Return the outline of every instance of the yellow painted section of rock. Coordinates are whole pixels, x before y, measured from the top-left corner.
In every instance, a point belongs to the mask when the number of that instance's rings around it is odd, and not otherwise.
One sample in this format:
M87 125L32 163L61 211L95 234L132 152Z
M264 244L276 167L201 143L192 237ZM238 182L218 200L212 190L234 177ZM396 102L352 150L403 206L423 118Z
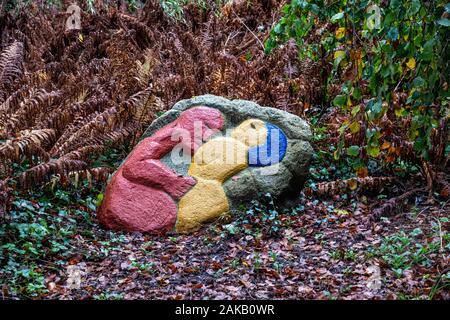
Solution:
M229 203L222 186L221 182L213 180L209 180L199 179L195 187L192 189L180 200L178 216L176 226L176 231L182 233L192 232L196 230L205 222L215 219L221 214L229 210Z
M267 134L268 134L266 126L264 122L258 119L248 119L240 124L240 125L233 130L231 137L236 139L251 147L259 145L264 144L267 139Z
M233 175L246 168L247 166L247 160L248 146L235 139L227 137L221 137L210 141L201 146L197 151L189 168L188 175L200 179L214 180L221 183Z
M218 217L229 210L229 204L222 185L227 179L248 167L248 151L250 147L262 144L267 140L267 130L263 121L256 119L249 119L244 122L233 130L231 137L222 137L216 138L202 145L194 155L193 160L188 170L188 174L196 179L197 183L186 195L182 197L179 203L176 227L177 232L185 233L193 231L199 228L202 223L212 220Z

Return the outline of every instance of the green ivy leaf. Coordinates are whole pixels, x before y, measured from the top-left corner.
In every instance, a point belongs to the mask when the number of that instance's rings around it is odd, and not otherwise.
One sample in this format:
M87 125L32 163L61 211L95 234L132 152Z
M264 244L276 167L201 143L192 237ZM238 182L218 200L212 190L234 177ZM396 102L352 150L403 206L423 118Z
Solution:
M367 154L370 156L375 158L379 156L380 152L380 150L378 146L372 147L374 146L367 146L366 149Z
M316 14L318 14L320 11L320 9L318 5L314 4L310 4L311 10L310 8L311 12L312 12Z
M423 51L421 55L421 59L422 59L425 61L430 61L433 57L434 56L433 51L436 39L429 39L423 46Z
M347 101L347 97L344 95L339 95L335 97L333 101L333 104L338 107L341 107L345 105Z
M354 117L359 113L361 108L360 105L356 105L358 106L353 107L351 111L351 115Z
M442 26L449 27L450 25L450 20L446 18L442 18L438 20L437 23Z
M417 14L418 11L420 10L421 6L420 0L413 0L411 5L410 16Z
M333 23L343 18L344 16L344 12L340 12L336 14L331 17L331 22Z
M368 104L367 106L370 111L376 115L378 115L382 110L382 102L379 100L371 100Z
M99 193L97 196L96 202L96 206L99 207L100 207L101 203L102 203L104 198L104 194L103 193Z
M399 36L399 32L397 27L393 27L389 29L387 36L390 40L394 40L392 41L398 40Z
M351 156L355 157L359 155L360 147L355 145L351 146L347 149L347 153L350 157Z
M425 87L426 85L426 81L421 77L420 76L416 77L413 81L413 83L414 87L419 88L421 87Z
M396 9L400 7L401 5L401 1L399 0L391 0L390 2L390 6L392 9Z
M276 34L280 34L283 33L283 28L281 24L282 23L278 23L278 25L277 23L273 30Z
M362 97L362 93L361 89L357 88L355 88L353 92L353 98L358 101L360 101Z

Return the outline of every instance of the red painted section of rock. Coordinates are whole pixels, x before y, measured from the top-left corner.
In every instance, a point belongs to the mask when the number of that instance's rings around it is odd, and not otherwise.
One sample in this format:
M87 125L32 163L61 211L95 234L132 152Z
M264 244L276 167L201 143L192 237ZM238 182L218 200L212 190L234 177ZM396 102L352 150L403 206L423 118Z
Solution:
M114 176L107 188L101 209L99 213L99 218L103 225L111 229L130 231L138 231L143 232L155 230L162 230L171 228L175 224L176 220L177 207L174 201L168 194L161 190L140 184L134 183L124 178L120 169Z
M204 107L196 107L183 112L178 119L161 129L152 136L141 141L134 149L126 161L112 178L106 189L104 198L98 214L99 221L107 227L113 229L144 232L170 229L174 227L176 221L177 209L175 201L184 195L196 182L193 178L180 176L162 163L160 159L174 148L181 141L172 141L172 135L177 132L188 134L189 139L183 142L188 142L187 148L194 152L201 145L201 138L194 136L200 128L204 140L216 131L222 129L224 122L222 114L215 109Z

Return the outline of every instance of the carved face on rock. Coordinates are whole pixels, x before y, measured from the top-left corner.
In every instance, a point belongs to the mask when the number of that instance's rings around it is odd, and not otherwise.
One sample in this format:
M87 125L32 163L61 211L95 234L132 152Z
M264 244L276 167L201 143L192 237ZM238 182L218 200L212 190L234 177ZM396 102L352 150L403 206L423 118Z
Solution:
M228 211L239 207L243 200L254 199L261 192L268 192L276 196L292 189L292 184L296 182L295 189L299 187L298 180L303 179L312 150L309 143L310 131L306 123L298 117L282 111L270 108L263 108L251 102L240 100L234 102L209 95L182 101L155 122L149 129L149 135L139 143L109 183L99 215L99 220L109 228L140 232L167 230L175 230L182 233L191 232ZM180 151L189 151L188 157L175 157ZM178 163L179 158L184 162Z
M183 112L178 119L176 126L171 134L171 139L175 139L181 138L182 142L188 145L191 150L196 150L201 146L203 142L207 140L214 134L223 129L224 123L224 118L220 111L210 108L202 106L189 109Z

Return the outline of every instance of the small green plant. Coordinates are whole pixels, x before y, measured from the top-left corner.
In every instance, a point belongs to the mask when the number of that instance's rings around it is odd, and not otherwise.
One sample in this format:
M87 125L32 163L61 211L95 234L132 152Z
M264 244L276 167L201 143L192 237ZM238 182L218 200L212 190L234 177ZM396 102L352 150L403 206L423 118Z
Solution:
M343 252L340 250L333 250L332 252L331 250L329 254L332 259L337 260L341 260L343 257Z
M351 266L347 266L343 271L344 275L349 276L351 276L353 273L353 268Z
M402 277L405 271L417 265L420 265L426 267L432 267L433 261L430 257L431 254L439 253L441 248L440 237L435 237L431 242L423 243L418 240L423 236L423 232L419 227L407 233L402 231L383 238L382 242L378 247L371 249L371 255L380 257L389 265L391 269L398 278ZM449 234L447 233L443 235L443 241L449 241Z
M131 264L131 266L138 269L139 271L144 272L153 273L155 272L154 265L156 265L152 262L148 263L142 263L137 261L133 261Z
M94 295L93 298L96 300L120 300L124 299L124 297L123 293L113 293L105 292L107 293L102 293L98 295Z
M246 235L252 236L252 238L258 239L262 237L276 237L281 236L282 227L283 227L292 222L286 217L282 222L282 215L284 214L288 215L297 213L297 209L294 208L285 212L281 213L279 208L275 205L274 200L269 193L260 195L258 200L252 200L248 208L244 207L240 208L240 211L236 213L236 217L233 222L222 226L221 236L222 238Z
M272 264L272 267L279 273L280 273L283 267L283 263L280 261L279 260L279 256L276 252L270 251L269 254L270 260Z
M341 260L356 261L357 257L357 254L351 249L347 250L337 249L329 252L329 254L331 258L335 260Z
M344 259L351 261L355 261L357 257L356 253L352 250L347 250L344 255Z
M254 272L258 273L261 270L262 262L261 256L259 252L256 252L253 257L253 265L252 265Z
M192 4L198 7L203 9L207 9L211 2L204 0L160 0L161 7L168 16L173 19L180 22L185 22L184 16L184 12L183 7L189 4ZM220 4L221 5L229 1L227 0L215 0L214 4L216 8L220 8Z
M230 266L232 269L236 269L238 268L240 264L240 260L236 258L234 259L230 262Z
M437 278L434 285L433 286L430 291L429 296L430 299L433 299L436 294L441 290L449 289L450 285L450 269L448 268L442 272Z

